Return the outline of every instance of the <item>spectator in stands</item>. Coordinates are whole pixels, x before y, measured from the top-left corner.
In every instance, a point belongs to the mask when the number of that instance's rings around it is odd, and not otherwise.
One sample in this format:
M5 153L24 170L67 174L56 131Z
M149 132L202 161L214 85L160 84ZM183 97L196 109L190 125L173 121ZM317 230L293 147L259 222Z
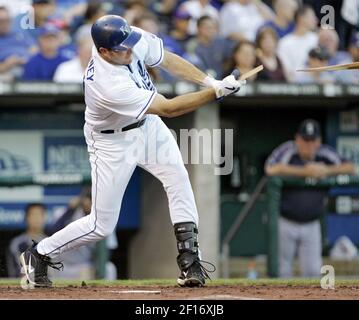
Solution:
M273 0L273 6L275 13L274 19L266 21L264 25L260 28L269 27L273 28L276 32L279 38L281 38L294 31L294 17L295 13L298 8L298 4L296 0Z
M94 264L96 244L84 246L73 252L69 252L62 255L61 258L64 268L63 272L53 275L58 278L67 279L81 279L83 280L95 278L95 268ZM92 202L90 192L85 189L78 197L74 197L69 203L67 208L63 211L55 212L53 222L49 227L47 231L48 234L53 234L72 222L86 215L90 214ZM105 278L113 280L117 278L116 269L112 262L108 262L106 266L106 271ZM109 250L117 248L117 238L113 232L106 240L107 247Z
M82 246L78 251L68 253L61 256L61 260L64 265L64 270L59 274L54 275L66 279L79 279L86 280L95 278L95 272L93 263L94 257L95 245ZM53 222L46 232L51 235L58 231L73 221L82 217L90 213L91 209L91 199L90 195L83 195L85 196L74 197L69 203L67 209L55 212Z
M192 38L188 33L189 23L191 16L185 9L179 9L174 13L173 20L173 28L170 32L168 36L164 35L162 39L163 39L164 46L167 50L183 57L185 56L187 42Z
M33 53L36 51L36 46L32 46L32 42L28 41L21 32L11 31L11 18L8 9L5 7L0 7L0 79L3 81L11 81L15 78L21 76L22 71L22 67Z
M24 80L33 80L48 81L52 80L57 67L62 63L68 60L66 57L62 56L59 50L60 45L59 36L58 38L59 30L54 26L49 24L40 28L39 33L39 40L40 52L31 58L27 63L24 68L24 72L23 77Z
M190 14L191 18L189 23L188 32L191 35L195 35L197 32L197 20L201 17L205 15L209 16L216 20L220 19L219 18L218 10L213 6L211 4L209 0L190 0L183 2L179 8L185 10Z
M327 65L333 65L338 64L349 63L353 61L348 51L338 51L339 45L339 38L338 34L335 29L324 29L320 28L318 35L318 45L323 48L327 49L330 55L330 58ZM331 76L334 77L337 82L343 83L347 83L349 84L353 82L353 73L345 70L340 70L332 73L331 72Z
M327 49L330 55L329 64L330 65L345 63L350 63L351 59L350 54L346 51L340 51L338 50L339 46L339 38L338 34L335 29L326 29L320 28L319 32L318 33L318 44L319 46Z
M25 232L11 240L8 251L7 260L8 277L18 277L21 275L21 271L19 261L19 257L21 253L27 248L32 245L32 240L37 242L47 237L44 231L45 227L46 215L46 210L44 205L40 203L29 203L25 208L25 220L26 228Z
M299 256L300 271L303 277L319 277L322 264L321 254L322 254L320 218L324 211L324 200L326 193L322 190L292 187L282 190L281 205L281 215L279 219L279 235L280 277L289 278L293 276L293 263L297 252ZM293 141L285 142L274 150L265 163L265 173L270 176L287 176L303 178L307 177L319 179L334 175L354 173L354 165L342 159L334 149L321 143L321 134L320 127L317 121L308 119L301 123Z
M56 12L67 25L70 26L72 22L76 17L84 15L85 12L87 8L87 0L57 0L56 3Z
M81 34L78 34L78 38L76 39L77 49L78 53L76 57L71 60L61 63L57 68L55 72L53 80L56 82L78 83L82 83L85 70L91 58L92 52L92 48L93 44L92 37L88 35L81 36Z
M245 73L249 71L255 67L256 57L256 49L254 43L247 41L242 41L237 44L233 50L232 57L229 66L227 70L227 74L229 74L235 69L239 69L241 74ZM255 75L247 79L247 82L251 82L256 79L257 75Z
M86 35L84 34L86 33L91 36L91 28L93 23L98 19L106 14L107 12L104 5L101 1L97 0L91 0L88 4L85 13L83 17L79 17L73 21L73 23L71 27L71 31L74 35L74 38L78 38L78 34Z
M317 84L331 83L335 82L335 77L333 72L326 71L328 72L297 72L296 74L295 81L298 83L319 83ZM328 66L328 62L330 58L330 53L324 48L318 47L310 50L308 57L308 61L306 67L311 68L323 67Z
M349 51L351 55L352 59L352 62L359 62L359 31L354 31L352 35L351 36L349 46ZM350 82L354 84L359 84L359 70L352 70L350 73L351 77Z
M204 72L210 74L215 78L222 79L224 71L224 62L230 58L230 55L233 48L232 42L218 36L218 21L208 16L203 16L197 20L197 36L188 42L186 49L188 60L191 62Z
M318 45L318 36L316 32L313 32L316 30L318 21L312 8L308 6L303 6L296 11L295 18L295 30L291 33L281 39L278 46L278 55L282 62L286 73L286 78L290 81L294 81L296 76L296 70L305 67L308 58L308 54L310 50Z
M235 41L240 41L244 40L251 41L255 41L256 35L259 27L263 25L265 21L274 19L274 15L271 9L259 0L258 1L248 0L229 0L222 8L220 12L220 32L222 36Z
M277 55L278 36L276 31L270 27L263 27L259 32L256 39L257 53L257 60L256 65L263 64L264 68L263 71L258 74L257 79L259 81L263 80L266 81L275 81L282 82L286 81L284 70L281 62Z
M39 29L43 26L52 18L55 13L56 6L55 4L55 0L32 0L32 8L28 12L19 14L14 20L13 27L15 31L23 32L25 37L34 44L35 44L36 46L39 34Z
M146 6L144 2L139 0L131 0L129 1L128 1L124 15L124 17L130 25L133 25L135 22L137 20L147 12L148 12Z

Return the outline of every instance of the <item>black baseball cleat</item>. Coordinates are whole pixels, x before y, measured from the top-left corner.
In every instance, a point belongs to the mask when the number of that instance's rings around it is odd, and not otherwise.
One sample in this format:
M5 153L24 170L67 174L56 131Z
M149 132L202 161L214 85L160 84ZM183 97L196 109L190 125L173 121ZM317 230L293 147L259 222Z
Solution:
M20 255L20 263L22 267L22 271L25 275L28 283L29 284L35 287L51 287L52 283L48 276L48 266L58 270L62 270L64 265L60 262L52 263L49 256L39 254L36 249L37 242L33 241L33 245L25 251Z
M182 287L202 287L205 285L205 281L206 279L210 279L208 272L213 272L216 270L215 266L211 263L197 259L196 259L190 267L186 270L182 270L180 275L177 280L177 284ZM201 262L206 263L212 266L214 270L209 270L202 266Z

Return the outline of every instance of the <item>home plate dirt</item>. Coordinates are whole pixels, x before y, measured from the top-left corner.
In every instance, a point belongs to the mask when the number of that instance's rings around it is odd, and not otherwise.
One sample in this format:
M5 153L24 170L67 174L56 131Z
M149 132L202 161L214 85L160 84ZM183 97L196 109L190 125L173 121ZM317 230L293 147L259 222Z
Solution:
M11 285L7 285L0 286L0 299L69 299L118 300L130 300L132 299L141 300L153 299L166 300L261 300L276 299L274 300L299 299L311 300L316 299L354 299L359 300L359 285L340 285L331 290L325 290L317 285L267 285L212 285L202 288L182 288L174 286L158 285L133 286L117 285L109 286L103 285L73 286L75 285L61 286L49 289L43 289L23 290L19 286Z

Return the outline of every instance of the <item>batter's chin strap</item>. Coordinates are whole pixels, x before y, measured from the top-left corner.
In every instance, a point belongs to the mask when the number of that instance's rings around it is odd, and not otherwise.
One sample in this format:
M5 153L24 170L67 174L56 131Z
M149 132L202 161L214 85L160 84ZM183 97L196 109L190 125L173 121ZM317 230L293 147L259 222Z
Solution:
M177 261L178 265L181 270L187 270L193 263L198 262L204 262L212 266L213 270L206 269L201 265L202 270L209 279L209 277L206 271L213 272L215 271L215 266L208 262L199 260L198 252L199 254L198 246L199 248L198 239L198 230L194 222L184 222L182 223L178 223L174 225L174 230L177 241L177 247L179 254L177 257Z

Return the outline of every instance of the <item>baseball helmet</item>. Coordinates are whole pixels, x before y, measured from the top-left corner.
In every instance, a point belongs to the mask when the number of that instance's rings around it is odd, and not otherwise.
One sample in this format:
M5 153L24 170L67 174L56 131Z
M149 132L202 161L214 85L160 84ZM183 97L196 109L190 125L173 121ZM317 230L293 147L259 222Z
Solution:
M114 15L107 15L100 18L92 25L91 32L92 38L97 49L101 47L108 49L117 50L127 50L134 47L141 37L141 33L134 30L130 27L125 19L120 16Z

